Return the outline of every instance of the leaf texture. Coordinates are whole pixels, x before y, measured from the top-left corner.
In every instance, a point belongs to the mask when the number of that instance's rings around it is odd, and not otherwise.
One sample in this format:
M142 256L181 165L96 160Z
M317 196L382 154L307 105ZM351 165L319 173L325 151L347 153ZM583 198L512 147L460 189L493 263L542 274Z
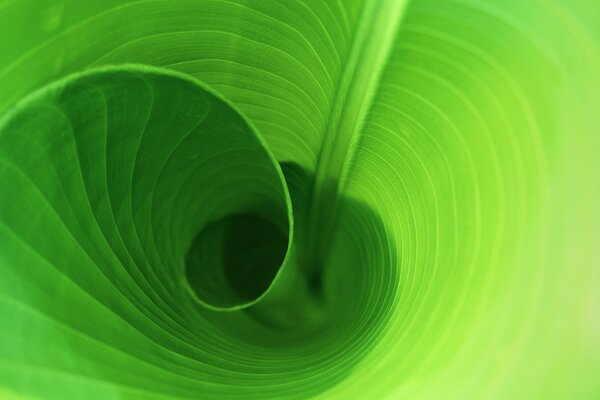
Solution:
M338 1L149 0L135 1L3 0L0 9L0 398L84 399L282 399L480 399L593 399L600 396L600 334L598 312L600 305L600 141L598 135L600 95L600 9L593 0L550 1L416 0Z

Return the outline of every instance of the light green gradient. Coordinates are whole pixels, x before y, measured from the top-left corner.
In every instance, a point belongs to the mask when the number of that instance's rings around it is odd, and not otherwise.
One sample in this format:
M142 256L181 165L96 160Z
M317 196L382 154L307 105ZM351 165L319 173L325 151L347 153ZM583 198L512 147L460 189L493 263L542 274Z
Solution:
M250 1L226 0L118 1L0 0L0 398L83 399L199 398L204 399L600 399L600 8L594 0L505 0Z

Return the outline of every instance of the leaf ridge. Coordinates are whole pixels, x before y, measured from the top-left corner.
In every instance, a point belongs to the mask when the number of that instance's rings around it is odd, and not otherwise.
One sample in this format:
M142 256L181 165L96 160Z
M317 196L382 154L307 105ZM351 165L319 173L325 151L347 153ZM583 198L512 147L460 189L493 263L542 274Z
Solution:
M347 61L339 80L338 89L333 100L322 145L318 156L308 224L307 265L308 269L318 268L319 259L327 248L335 217L339 195L365 119L371 106L374 96L378 89L380 80L392 49L393 44L407 5L408 0L386 0L379 2L370 1L365 4Z

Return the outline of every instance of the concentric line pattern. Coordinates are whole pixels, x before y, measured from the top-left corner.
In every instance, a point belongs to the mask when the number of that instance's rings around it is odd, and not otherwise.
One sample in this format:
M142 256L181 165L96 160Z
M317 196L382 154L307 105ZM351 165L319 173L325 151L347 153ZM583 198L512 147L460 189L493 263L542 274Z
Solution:
M30 311L3 333L3 366L27 365L34 371L56 370L77 377L115 384L115 394L142 389L155 394L194 397L303 397L335 382L361 355L347 354L341 362L331 355L370 346L363 338L372 335L370 309L389 310L389 300L362 287L374 278L365 277L364 265L389 266L389 252L377 218L349 201L348 216L368 225L362 229L372 242L341 232L342 243L353 246L329 261L322 307L311 298L298 276L290 198L280 168L260 138L232 107L203 87L185 77L155 68L133 66L105 69L66 79L25 100L2 124L2 187L14 195L4 198L1 207L3 255L2 272L3 314L15 306ZM245 214L242 224L255 225L265 221L285 233L287 254L268 290L263 287L258 300L227 284L220 261L207 254L232 242L206 227ZM48 391L43 378L26 374L16 380L18 390L36 396L60 398L64 387ZM298 166L284 165L302 217L302 197L313 180ZM243 252L234 267L242 274L262 272L242 263L253 255L243 246L232 250ZM208 263L186 264L193 271L184 272L189 251L208 257ZM207 231L200 239L208 242L208 248L188 249L196 233ZM385 271L374 269L383 280L392 284ZM225 232L241 228L238 223L225 227ZM342 280L345 289L328 289ZM332 314L325 322L318 314ZM90 396L86 388L77 396ZM24 339L29 351L22 352Z
M592 399L600 397L600 162L600 118L600 9L593 0L503 1L464 0L364 1L187 0L19 1L0 1L0 254L0 398L147 398L502 399Z

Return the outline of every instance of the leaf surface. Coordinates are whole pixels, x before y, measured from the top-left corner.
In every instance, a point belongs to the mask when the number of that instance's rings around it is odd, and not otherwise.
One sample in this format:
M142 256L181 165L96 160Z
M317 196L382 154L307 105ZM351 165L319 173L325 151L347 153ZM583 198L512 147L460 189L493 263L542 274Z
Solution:
M72 1L0 0L0 396L42 398L334 398L459 398L596 398L600 360L597 312L600 289L600 194L598 116L600 105L600 13L592 0L551 1L413 0L263 1L214 0Z

